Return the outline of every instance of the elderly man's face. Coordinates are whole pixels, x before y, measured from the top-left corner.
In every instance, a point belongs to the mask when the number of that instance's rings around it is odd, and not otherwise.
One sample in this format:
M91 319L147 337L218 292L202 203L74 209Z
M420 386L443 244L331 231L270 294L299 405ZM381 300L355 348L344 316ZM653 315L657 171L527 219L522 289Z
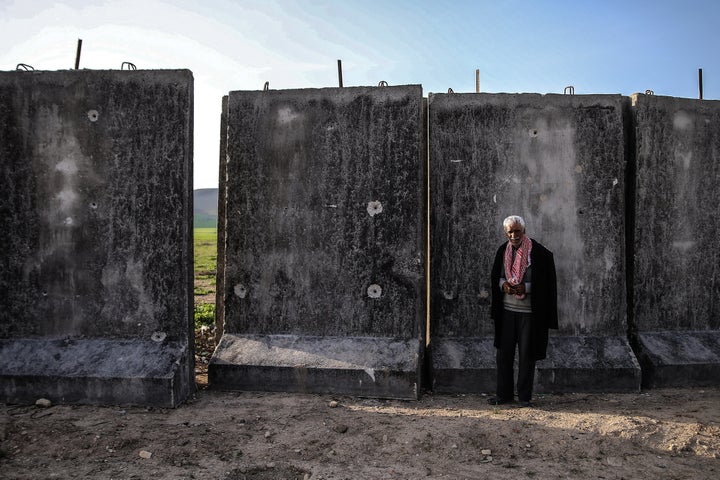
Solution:
M514 247L518 247L521 245L523 237L524 237L525 231L521 225L516 223L506 227L505 231L506 235L510 242Z

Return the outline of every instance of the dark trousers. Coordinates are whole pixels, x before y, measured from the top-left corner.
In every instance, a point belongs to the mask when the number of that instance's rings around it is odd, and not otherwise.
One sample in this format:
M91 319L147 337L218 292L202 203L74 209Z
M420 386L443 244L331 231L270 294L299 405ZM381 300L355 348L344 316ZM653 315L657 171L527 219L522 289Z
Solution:
M496 358L497 366L497 389L496 394L498 398L504 401L511 401L514 397L513 381L514 377L513 371L516 345L518 345L519 355L517 390L519 401L531 401L535 369L535 362L532 358L531 349L531 329L532 315L504 310L503 315L501 336Z

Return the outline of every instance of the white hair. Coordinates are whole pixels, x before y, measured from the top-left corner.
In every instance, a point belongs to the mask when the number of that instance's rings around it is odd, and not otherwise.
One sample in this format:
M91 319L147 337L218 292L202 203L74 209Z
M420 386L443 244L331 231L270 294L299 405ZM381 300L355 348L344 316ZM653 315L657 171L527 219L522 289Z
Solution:
M506 229L513 225L518 224L525 230L525 222L523 218L519 216L515 215L511 215L504 219L503 223L503 227Z

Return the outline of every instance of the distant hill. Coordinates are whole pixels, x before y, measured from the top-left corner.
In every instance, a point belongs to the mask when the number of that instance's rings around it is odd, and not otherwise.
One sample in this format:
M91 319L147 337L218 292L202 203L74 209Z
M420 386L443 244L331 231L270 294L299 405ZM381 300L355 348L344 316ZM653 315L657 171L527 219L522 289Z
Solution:
M217 227L217 222L218 188L210 188L208 189L202 189L194 190L194 228L213 228Z

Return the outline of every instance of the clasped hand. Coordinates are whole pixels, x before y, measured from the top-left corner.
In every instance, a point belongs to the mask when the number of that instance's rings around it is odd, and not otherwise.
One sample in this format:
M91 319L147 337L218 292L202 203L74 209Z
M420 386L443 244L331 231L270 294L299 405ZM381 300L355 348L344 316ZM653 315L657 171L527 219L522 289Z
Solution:
M517 285L512 285L508 282L505 282L502 289L506 294L521 295L525 293L525 284L521 283Z

